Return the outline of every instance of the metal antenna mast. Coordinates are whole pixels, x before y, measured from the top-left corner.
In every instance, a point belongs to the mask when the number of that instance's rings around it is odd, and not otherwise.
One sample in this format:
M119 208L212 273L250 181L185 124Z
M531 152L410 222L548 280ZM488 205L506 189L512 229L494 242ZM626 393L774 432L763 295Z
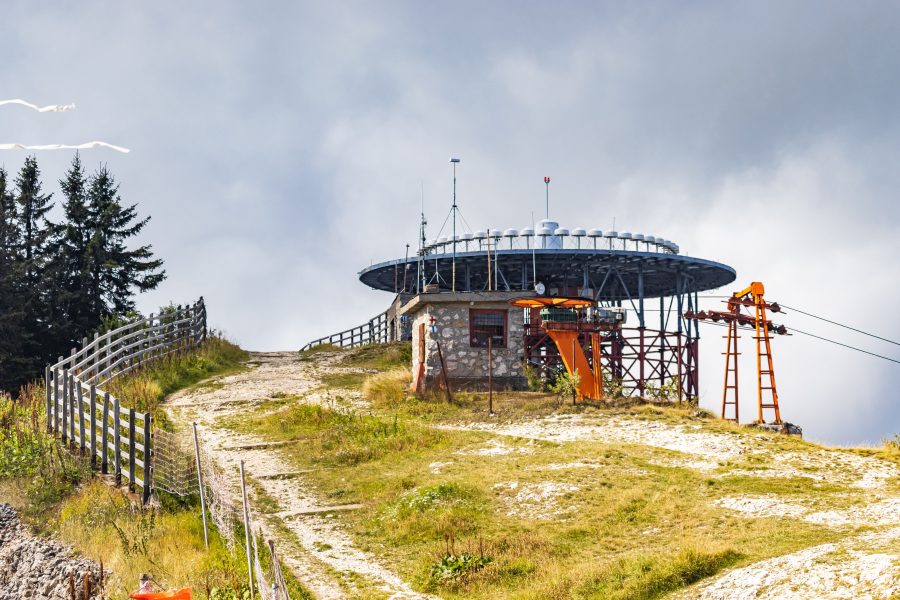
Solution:
M452 206L453 220L453 227L452 236L453 243L452 278L451 288L454 293L455 291L456 267L457 234L456 236L456 216L458 208L456 201L456 165L461 162L459 158L451 158L450 162L453 168L453 202Z
M549 220L549 189L550 177L546 176L545 175L544 179L546 191L545 201L546 205L546 219Z
M425 281L425 252L426 240L425 229L427 222L424 213L424 185L422 182L420 185L421 211L420 232L419 261L418 260L417 286L417 292L424 291Z

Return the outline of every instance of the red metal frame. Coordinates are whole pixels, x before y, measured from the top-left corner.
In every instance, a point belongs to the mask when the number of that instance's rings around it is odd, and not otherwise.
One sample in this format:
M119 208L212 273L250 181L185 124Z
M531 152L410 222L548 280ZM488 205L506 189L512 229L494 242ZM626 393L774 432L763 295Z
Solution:
M693 400L697 397L699 380L698 365L698 339L693 339L687 342L683 333L654 330L647 328L624 328L600 335L600 364L614 380L621 382L624 394L631 396L642 396L648 384L663 386L673 381L681 383L677 388L679 399ZM545 376L550 377L564 369L561 358L554 342L539 324L533 322L525 325L524 350L526 361ZM585 331L578 336L578 343L587 351L585 355L593 357L590 333Z

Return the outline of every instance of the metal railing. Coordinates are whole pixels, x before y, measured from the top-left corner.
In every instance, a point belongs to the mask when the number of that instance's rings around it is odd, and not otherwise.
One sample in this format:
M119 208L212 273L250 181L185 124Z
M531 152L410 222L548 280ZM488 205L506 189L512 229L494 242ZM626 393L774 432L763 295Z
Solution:
M144 502L149 500L152 487L153 437L151 416L120 405L120 400L100 388L113 379L144 364L175 352L189 349L201 343L207 336L206 311L202 296L194 305L175 307L160 314L138 319L100 335L96 334L91 342L84 338L81 350L74 349L68 358L60 357L57 363L47 366L45 371L46 391L47 428L70 447L90 456L91 464L99 467L103 474L113 473L117 486L125 480L131 492L140 486Z
M311 341L301 348L301 352L319 346L328 344L344 348L350 348L370 344L390 342L390 330L387 310L362 325Z

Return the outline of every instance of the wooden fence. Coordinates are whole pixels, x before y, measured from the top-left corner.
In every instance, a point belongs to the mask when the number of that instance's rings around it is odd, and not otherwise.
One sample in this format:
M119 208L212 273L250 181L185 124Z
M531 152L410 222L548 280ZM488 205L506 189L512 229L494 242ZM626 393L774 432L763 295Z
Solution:
M102 335L95 334L92 341L83 340L81 350L74 349L68 358L60 357L57 363L48 366L45 371L46 389L47 428L69 447L90 456L91 464L99 467L102 473L114 474L117 486L125 481L132 492L141 487L143 501L149 500L153 485L153 442L152 419L149 413L137 413L134 408L121 406L120 401L101 388L109 381L150 361L200 344L207 336L206 311L202 296L196 304L165 310L160 314L138 319Z
M390 339L390 331L387 311L378 315L362 325L340 332L314 340L305 345L300 351L304 351L317 346L329 344L344 348L348 348L377 343L387 343Z

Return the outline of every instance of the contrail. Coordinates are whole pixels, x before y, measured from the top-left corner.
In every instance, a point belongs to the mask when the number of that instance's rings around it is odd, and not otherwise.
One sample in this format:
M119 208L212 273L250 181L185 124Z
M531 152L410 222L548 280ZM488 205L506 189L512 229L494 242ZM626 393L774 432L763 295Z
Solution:
M13 150L17 149L26 150L45 150L76 149L108 148L123 153L130 153L129 149L99 141L94 141L76 145L57 144L35 145L28 145L13 143L0 144L0 150Z
M21 99L13 99L9 100L0 100L0 106L11 104L16 104L31 108L39 112L63 112L73 110L75 109L75 104L59 105L50 105L41 107L23 100Z

